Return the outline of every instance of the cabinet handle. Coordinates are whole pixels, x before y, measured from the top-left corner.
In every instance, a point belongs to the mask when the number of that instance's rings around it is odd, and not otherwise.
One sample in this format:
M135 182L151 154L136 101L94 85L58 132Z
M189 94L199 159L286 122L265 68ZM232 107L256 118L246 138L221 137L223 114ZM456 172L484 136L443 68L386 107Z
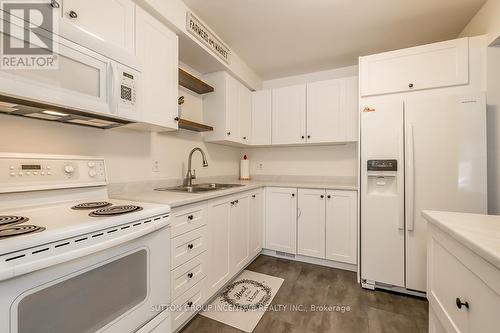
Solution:
M230 136L231 134L231 132L227 132L227 135Z
M301 136L301 139L304 139L305 137L306 136Z
M179 117L175 117L174 119L175 121L179 121L181 119Z
M243 140L246 140L247 139L246 135L244 138L243 136Z
M193 305L193 302L191 301L187 303L187 305L190 309Z
M312 137L309 135L307 135L307 138L310 139Z
M407 86L410 88L414 88L414 84L412 83L411 83Z
M191 278L189 279L193 278L193 273L192 272L187 274L188 278Z
M323 199L324 197L324 195L320 195L320 198Z
M292 193L292 197L295 197L295 193Z
M468 301L462 302L460 298L457 297L456 300L456 305L458 309L462 309L462 306L466 306L464 307L468 309L470 308Z
M52 8L60 8L60 4L55 0L51 0L51 4L50 4Z
M235 204L238 204L239 202L239 200L235 200Z
M193 220L194 216L193 215L189 215L188 218L188 220Z
M68 15L69 15L70 18L75 19L79 16L78 15L75 11L71 10Z
M328 195L327 198L330 199L331 199L331 195Z
M193 244L189 244L188 247L189 249L193 249L194 245Z
M256 195L252 195L252 198L256 198Z

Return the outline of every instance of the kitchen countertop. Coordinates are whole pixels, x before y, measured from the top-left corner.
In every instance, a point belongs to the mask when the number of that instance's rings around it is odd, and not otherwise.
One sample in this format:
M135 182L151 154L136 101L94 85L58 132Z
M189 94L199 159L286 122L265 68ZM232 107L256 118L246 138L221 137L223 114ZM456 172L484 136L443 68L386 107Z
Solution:
M493 265L500 269L500 216L449 212L429 211L423 211L422 216L430 223L442 230L449 235Z
M233 179L201 179L194 183L210 183L214 182L236 184L241 184L244 186L199 193L192 193L169 191L155 191L154 189L160 187L168 187L178 185L164 182L148 183L122 184L111 184L109 194L111 198L130 200L142 202L160 203L167 204L172 208L242 192L251 190L267 186L274 187L320 188L336 190L357 190L358 188L351 178L325 178L319 179L316 177L302 180L290 178L276 177L272 179L262 179L247 181L242 181Z

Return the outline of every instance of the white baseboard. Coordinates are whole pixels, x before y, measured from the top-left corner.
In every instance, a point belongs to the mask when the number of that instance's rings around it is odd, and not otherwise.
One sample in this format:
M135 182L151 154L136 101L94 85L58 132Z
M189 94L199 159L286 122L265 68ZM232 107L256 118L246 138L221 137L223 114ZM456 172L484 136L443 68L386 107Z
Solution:
M322 259L299 255L294 255L286 254L282 255L278 252L273 250L263 249L261 253L262 254L274 257L279 258L307 263L329 267L348 271L357 272L357 265L350 264L338 262L330 260Z

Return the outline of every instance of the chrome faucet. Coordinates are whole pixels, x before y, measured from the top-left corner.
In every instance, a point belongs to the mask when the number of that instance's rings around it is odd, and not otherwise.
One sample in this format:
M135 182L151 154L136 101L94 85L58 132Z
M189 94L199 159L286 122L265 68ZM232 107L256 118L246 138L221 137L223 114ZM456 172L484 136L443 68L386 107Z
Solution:
M188 160L188 169L187 173L186 178L184 181L184 185L187 186L192 186L192 180L196 178L196 174L195 169L191 170L192 160L193 152L198 151L201 153L203 161L203 167L207 167L209 165L208 164L205 153L204 152L201 148L197 147L193 149L192 149L189 155Z

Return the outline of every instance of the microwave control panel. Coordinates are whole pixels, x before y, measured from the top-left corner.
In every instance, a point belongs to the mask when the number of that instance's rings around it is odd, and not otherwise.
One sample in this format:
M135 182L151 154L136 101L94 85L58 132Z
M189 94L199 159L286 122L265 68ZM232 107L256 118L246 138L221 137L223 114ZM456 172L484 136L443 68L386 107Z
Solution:
M121 76L120 91L120 99L123 104L127 105L134 106L136 102L136 79L137 81L136 75L123 71Z

